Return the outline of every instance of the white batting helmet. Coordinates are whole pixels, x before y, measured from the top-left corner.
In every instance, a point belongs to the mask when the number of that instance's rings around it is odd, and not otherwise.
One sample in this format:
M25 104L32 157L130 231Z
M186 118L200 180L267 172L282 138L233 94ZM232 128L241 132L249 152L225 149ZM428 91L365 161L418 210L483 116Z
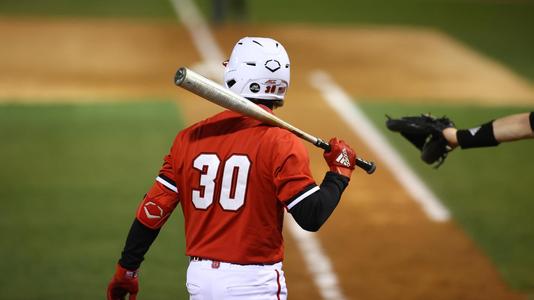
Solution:
M289 58L283 46L278 42L270 38L254 37L245 37L238 41L234 47L224 73L224 80L226 87L246 98L266 100L272 100L278 106L282 105L290 80L290 63Z

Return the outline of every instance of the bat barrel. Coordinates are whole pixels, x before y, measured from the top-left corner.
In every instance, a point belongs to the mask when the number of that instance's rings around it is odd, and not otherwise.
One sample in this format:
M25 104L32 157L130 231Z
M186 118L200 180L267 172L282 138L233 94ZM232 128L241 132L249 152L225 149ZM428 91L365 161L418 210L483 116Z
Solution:
M187 73L187 69L183 67L182 67L177 70L177 71L174 78L174 83L178 86L180 86L182 84L186 77Z

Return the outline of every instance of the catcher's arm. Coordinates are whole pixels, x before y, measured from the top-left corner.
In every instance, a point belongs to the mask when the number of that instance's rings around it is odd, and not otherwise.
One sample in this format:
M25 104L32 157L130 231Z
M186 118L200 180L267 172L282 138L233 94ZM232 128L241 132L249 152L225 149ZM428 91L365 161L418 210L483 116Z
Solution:
M444 129L443 134L449 145L452 148L459 146L463 149L479 147L484 147L495 146L502 142L507 142L530 138L534 138L534 112L529 113L523 113L506 116L470 129L457 129L453 127Z
M457 129L452 121L446 117L437 118L427 114L423 114L419 116L407 116L395 119L388 116L386 125L391 131L398 132L421 151L421 159L429 164L437 163L436 167L440 166L444 161L450 151L459 146L463 149L496 146L502 142L507 142L530 138L534 138L534 112L511 115L496 119L473 128L467 129Z

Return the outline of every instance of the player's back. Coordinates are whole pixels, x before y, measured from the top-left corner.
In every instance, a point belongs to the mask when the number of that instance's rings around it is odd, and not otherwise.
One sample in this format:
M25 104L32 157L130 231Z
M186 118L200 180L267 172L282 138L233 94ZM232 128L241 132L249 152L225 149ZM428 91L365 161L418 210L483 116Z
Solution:
M265 125L257 121L230 111L225 111L190 127L179 134L173 147L174 167L176 171L177 184L185 221L186 241L186 255L238 263L273 263L283 260L283 247L282 230L284 207L280 186L277 177L280 165L286 160L286 148L291 149L296 142L299 152L305 151L300 141L286 130ZM313 184L307 178L305 184ZM284 193L293 193L287 189L284 189ZM306 165L304 173L309 173ZM303 153L305 160L308 153ZM295 166L296 171L300 166Z

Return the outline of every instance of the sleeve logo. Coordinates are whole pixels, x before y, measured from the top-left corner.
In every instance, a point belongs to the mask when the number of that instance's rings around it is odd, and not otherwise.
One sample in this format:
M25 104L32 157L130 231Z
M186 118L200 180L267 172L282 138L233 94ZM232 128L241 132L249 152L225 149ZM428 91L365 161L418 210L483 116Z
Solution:
M163 210L160 206L153 202L150 201L146 203L143 208L146 216L149 219L161 219L163 216Z

